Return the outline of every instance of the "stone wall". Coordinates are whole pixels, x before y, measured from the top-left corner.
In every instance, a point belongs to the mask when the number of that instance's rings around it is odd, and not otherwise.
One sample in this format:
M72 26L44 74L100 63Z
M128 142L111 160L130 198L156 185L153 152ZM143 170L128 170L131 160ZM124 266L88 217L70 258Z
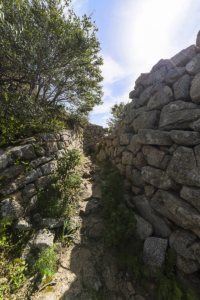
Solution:
M0 205L0 218L9 215L13 215L17 219L29 215L30 210L37 208L38 201L37 196L37 192L40 186L44 189L46 188L50 177L49 175L54 173L57 169L57 159L62 157L68 150L79 149L82 153L82 137L79 131L73 130L62 130L54 134L41 134L34 138L27 138L20 146L9 147L3 151L0 149L0 196L1 200ZM24 220L18 222L16 228L29 230L31 225Z
M152 267L158 267L162 265L167 245L175 249L177 256L176 264L177 268L177 273L182 282L190 286L200 292L200 279L199 275L200 269L200 52L200 34L198 34L197 45L192 45L170 59L161 59L152 69L149 73L144 73L136 80L134 89L129 95L131 102L126 105L122 119L117 124L113 133L105 135L106 146L97 155L99 160L108 156L124 178L125 188L132 192L132 202L141 217L151 225L153 230L146 237L144 244L145 261Z
M108 129L101 126L92 124L88 124L84 129L83 138L83 147L84 151L88 152L90 151L94 151L96 146L99 142L105 133L108 132Z

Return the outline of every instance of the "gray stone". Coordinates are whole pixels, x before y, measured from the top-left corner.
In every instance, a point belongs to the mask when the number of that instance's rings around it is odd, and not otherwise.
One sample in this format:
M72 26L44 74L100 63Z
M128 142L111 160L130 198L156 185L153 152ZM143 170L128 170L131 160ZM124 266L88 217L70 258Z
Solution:
M145 112L141 114L133 121L133 125L134 131L137 134L139 129L153 129L158 126L159 122L160 112L156 110L152 110L152 111Z
M131 191L132 187L132 186L131 182L126 179L124 181L124 187L125 191Z
M200 263L199 265L198 261L189 259L187 260L181 256L179 255L177 255L176 260L176 266L177 266L179 270L186 274L191 274L199 270L200 268Z
M186 68L184 67L177 67L170 69L166 76L165 80L167 84L173 84L181 77L186 74Z
M92 190L82 190L79 192L79 196L84 200L90 199L91 198L93 193L92 194Z
M125 124L131 124L134 120L136 118L142 113L146 111L147 107L146 109L146 106L142 107L139 107L141 108L135 109L135 108L130 110L128 113L128 114L123 120Z
M37 208L38 206L38 197L39 196L35 195L34 196L30 198L30 200L29 204L30 210L33 210Z
M169 134L169 132L166 132L158 130L144 129L140 129L138 132L138 142L142 144L157 145L170 146L174 143L173 142Z
M152 88L151 92L152 96L157 92L162 90L165 86L165 84L163 83L158 83L160 82L156 83L155 83Z
M200 30L197 35L196 42L196 46L200 47Z
M106 139L105 141L107 146L109 147L113 145L113 143L111 139Z
M148 185L144 187L146 196L148 197L152 197L154 194L156 190L156 188L155 187L151 185Z
M24 212L24 210L22 206L17 202L15 200L5 199L6 200L2 201L3 205L1 207L1 217L4 218L8 216L13 216L15 220L16 219L20 217L21 217Z
M30 222L29 218L25 218L27 219L23 219L19 220L15 226L15 228L22 230L23 230L27 231L32 230L32 224L30 224Z
M98 275L95 269L94 264L91 258L90 260L89 260L85 260L83 263L82 274L83 272L83 281L86 285L87 286L92 289L98 292L102 285ZM70 298L73 299L73 298L74 297Z
M196 131L200 131L200 119L199 119L195 121L189 125L190 128Z
M132 165L133 163L133 154L129 152L125 151L124 153L123 151L122 158L122 163L125 164Z
M143 166L147 165L147 162L142 152L138 152L136 157L134 158L133 159L133 165L139 170L141 170Z
M167 105L163 108L161 112L159 126L161 130L183 129L187 129L191 123L192 122L200 118L200 109L196 108L195 104L178 100L171 103Z
M114 157L119 157L123 155L121 154L125 151L126 147L122 146L120 147L115 148L114 155Z
M107 138L112 140L117 137L116 133L114 131L112 132L107 134L106 136Z
M200 73L197 73L192 81L190 92L190 96L193 102L199 104L200 102Z
M44 142L50 142L54 141L54 135L52 134L42 134L38 136L38 140Z
M138 103L139 99L137 98L133 98L131 102L130 103L130 109L136 108L138 105Z
M44 218L41 223L41 226L48 226L50 228L55 228L63 226L64 222L64 219L60 218Z
M56 153L56 158L59 159L64 157L66 153L66 152L63 148L62 150L58 150Z
M125 133L133 133L134 131L132 127L126 124L124 124L119 130L117 134L119 135L117 136L120 136Z
M14 165L6 169L2 172L1 171L0 176L3 176L3 181L7 181L14 178L18 176L25 171L25 166L23 165Z
M175 151L175 150L180 146L175 143L170 147L169 152L169 153L173 155L173 154Z
M113 140L113 145L114 147L118 147L120 144L120 138L118 137Z
M21 192L22 192L22 196L25 196L29 198L35 195L37 192L34 184L31 184L27 185L27 186L23 188Z
M169 163L172 157L171 155L166 155L163 160L161 164L160 165L160 169L165 170L166 170Z
M195 156L193 150L193 149L181 146L177 148L172 157L166 171L168 175L172 178L178 183L185 185L191 185L195 186L200 187L200 171L197 166Z
M107 158L107 154L106 154L105 150L101 149L100 151L96 156L99 161L105 160Z
M158 169L153 167L148 166L144 166L146 167L143 167L141 172L142 178L145 182L147 182L152 185L158 188L166 190L173 189L177 190L178 186L174 180L169 177L167 173L163 170Z
M189 74L196 75L199 71L200 73L200 53L196 55L192 60L187 63L186 68L186 69Z
M64 142L58 142L57 145L59 150L65 149L66 147Z
M30 166L34 168L38 167L40 165L50 161L53 159L53 155L52 157L41 157L34 160L30 162Z
M141 217L139 215L135 214L135 218L137 222L136 225L137 226L136 233L136 237L143 241L148 237L152 235L153 231L153 228L151 224L147 221Z
M194 147L195 154L197 165L200 169L200 145L196 145L198 146Z
M118 168L119 172L122 176L126 176L126 166L124 164L120 163L121 164L117 164L116 167Z
M200 264L200 242L196 242L190 246L190 251L191 249L194 256L196 260L197 258L197 260Z
M140 85L141 86L136 87L134 90L129 93L129 98L131 99L138 98L138 97L142 92L144 88Z
M45 144L45 148L46 152L47 155L51 155L51 153L56 152L58 151L57 142L49 142Z
M149 198L144 195L140 195L142 196L137 196L133 197L133 202L136 207L139 214L153 226L153 231L154 235L162 237L166 237L170 236L171 232L170 228L169 227L166 223L163 217L156 214L153 210L150 204L150 198Z
M154 197L151 200L151 205L154 210L160 214L168 218L174 222L174 223L183 228L187 230L191 230L193 232L199 237L200 237L200 212L198 211L185 201L176 194L171 192L169 192L162 190L158 190Z
M150 99L147 105L147 111L152 110L161 109L166 105L173 101L174 99L173 93L171 89L167 86L164 87L164 88L154 94Z
M42 188L42 190L46 189L51 178L49 177L51 176L43 176L39 178L35 181L35 183L37 190L40 188Z
M163 264L165 259L165 255L167 248L168 244L168 240L166 239L159 238L155 237L149 237L145 240L144 244L143 253L144 257L144 261L151 269L156 270L156 268L161 268Z
M159 63L157 63L152 67L151 72L152 73L157 71L162 67L167 65L169 61L168 59L161 59L157 62Z
M140 95L138 103L139 106L145 106L148 102L151 96L151 92L152 86L150 86L146 88Z
M177 66L180 67L184 67L193 57L197 55L197 50L195 46L196 45L192 45L181 51L177 54L171 58L170 57L169 63L170 61L170 66L168 67L173 67Z
M182 77L173 85L174 93L175 100L182 100L189 101L190 99L190 92L191 80L189 75L187 74L186 74Z
M144 187L145 183L142 179L141 176L141 172L129 165L127 165L126 168L126 176L127 180L131 181L133 185L140 188Z
M171 248L173 248L176 252L177 253L186 259L191 259L195 260L195 255L193 254L193 250L191 249L191 245L197 240L197 236L193 233L190 232L183 229L178 229L174 231L173 231L169 238L169 244Z
M145 87L150 86L154 84L160 82L158 83L162 83L165 79L167 72L167 70L165 66L162 67L157 71L153 73L150 73L150 75L148 75L146 81L145 79L144 85Z
M142 152L149 165L154 166L152 167L160 168L160 166L163 160L166 155L167 154L163 151L161 151L154 147L147 145L146 145L142 148Z
M121 135L120 138L120 145L126 145L130 144L131 139L133 136L133 134L129 133L125 133Z
M1 150L0 151L0 170L1 170L7 167L7 166L12 160L11 154L9 152L5 152Z
M181 197L192 205L200 211L200 188L191 187L187 186L183 186L181 190L180 195Z
M132 192L136 195L138 195L143 194L143 188L139 188L135 186L132 185ZM132 204L131 203L131 205L132 205ZM130 207L130 206L129 205L129 207Z
M28 144L26 145L25 145L13 147L10 150L9 148L9 152L11 152L14 156L15 158L19 158L19 157L23 159L31 159L35 157L36 157L35 151L33 146L31 145L33 144Z
M42 176L42 172L40 168L37 168L36 170L38 178Z
M192 146L196 145L200 143L200 133L198 132L187 131L177 130L173 130L170 132L170 136L175 143L180 145L187 146Z
M55 173L58 167L57 161L51 161L47 163L46 164L41 166L41 169L44 176L47 175L54 173Z
M37 223L42 221L42 216L38 213L36 213L33 217L33 221Z
M89 227L89 233L88 231L89 238L93 238L96 239L102 238L104 230L104 225L102 221L104 220L101 219L93 218L90 220Z
M0 191L0 195L1 194L5 196L15 191L20 188L21 188L29 183L34 181L38 178L37 173L35 170L33 170L26 173L24 173L21 175L16 179L7 185L3 187Z
M138 134L137 134L133 136L130 142L130 149L134 156L141 150L142 146L140 142L138 142Z

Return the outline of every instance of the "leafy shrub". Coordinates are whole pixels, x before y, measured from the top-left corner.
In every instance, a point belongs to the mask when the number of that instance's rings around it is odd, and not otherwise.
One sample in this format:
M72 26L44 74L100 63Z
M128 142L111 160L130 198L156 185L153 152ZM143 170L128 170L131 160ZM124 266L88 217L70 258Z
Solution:
M31 272L38 272L42 275L43 274L50 275L50 276L54 274L57 270L57 261L58 259L57 246L55 243L53 246L49 246L42 249L42 251L38 254L38 258L36 262L34 264L31 269Z
M58 169L56 174L51 175L51 179L48 185L47 191L40 190L38 194L39 198L39 205L41 209L43 214L52 217L58 217L65 216L65 217L69 215L70 211L73 207L73 198L76 194L76 193L80 186L81 180L79 173L74 173L74 168L79 164L80 160L80 156L78 150L71 150L63 157L58 160Z
M7 228L9 225L10 227L12 223L14 218L12 216L8 216L6 217L1 220L0 221L0 247L8 247L10 243L10 238L11 238L8 232L7 233Z

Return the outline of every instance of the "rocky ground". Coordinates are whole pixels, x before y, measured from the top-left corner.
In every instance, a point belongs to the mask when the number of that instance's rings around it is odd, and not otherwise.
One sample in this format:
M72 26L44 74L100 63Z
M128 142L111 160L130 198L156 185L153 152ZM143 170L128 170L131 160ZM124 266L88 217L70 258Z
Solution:
M60 263L58 271L53 277L50 284L45 285L45 281L41 284L39 290L35 294L31 296L31 300L39 300L43 299L54 300L96 300L106 299L113 300L151 300L155 299L154 291L154 286L150 281L143 284L142 282L138 283L131 279L131 272L119 267L117 263L117 249L113 248L107 248L104 243L103 233L104 229L103 220L100 213L102 206L102 202L100 189L101 175L101 169L97 163L95 163L93 158L88 156L79 168L82 175L82 181L80 195L82 199L79 203L79 207L76 211L79 221L79 228L77 234L77 239L74 240L74 244L67 247L62 246L62 251Z

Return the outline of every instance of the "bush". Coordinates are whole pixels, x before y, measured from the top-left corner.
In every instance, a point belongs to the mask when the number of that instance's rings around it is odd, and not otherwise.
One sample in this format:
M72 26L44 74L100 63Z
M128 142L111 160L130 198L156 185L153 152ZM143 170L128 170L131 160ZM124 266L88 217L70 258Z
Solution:
M40 190L38 194L39 200L39 205L43 215L46 215L50 217L64 217L68 216L70 212L73 207L74 203L73 199L77 192L80 187L81 179L79 173L75 173L74 169L80 162L80 156L78 150L71 150L63 157L58 160L58 169L56 174L51 175L51 179L48 185L47 191Z

